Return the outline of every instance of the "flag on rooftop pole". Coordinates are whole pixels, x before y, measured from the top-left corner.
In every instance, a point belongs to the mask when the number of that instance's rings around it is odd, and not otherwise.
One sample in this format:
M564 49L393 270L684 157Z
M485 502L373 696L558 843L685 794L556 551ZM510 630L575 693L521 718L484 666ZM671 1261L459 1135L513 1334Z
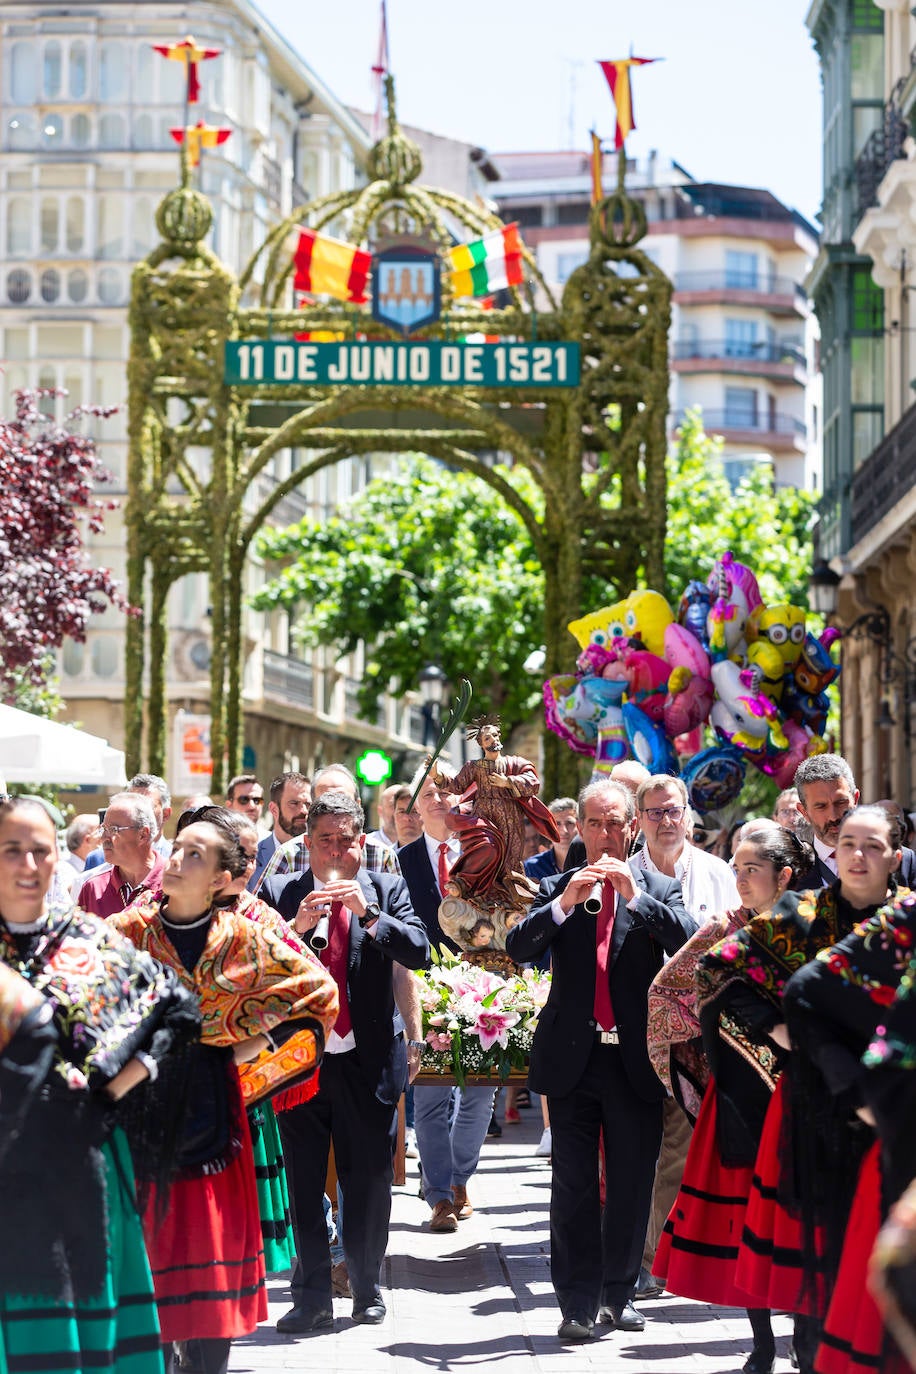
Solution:
M602 61L598 63L606 78L614 100L616 111L615 149L623 148L626 138L636 127L633 109L631 78L631 67L651 64L660 59L649 59L630 56L625 59Z
M603 152L600 137L593 129L590 133L591 143L590 167L591 177L591 204L595 206L603 197L602 173L603 169Z
M222 54L220 49L200 47L191 36L187 35L181 42L169 45L152 45L154 50L167 59L185 63L187 74L186 104L198 103L200 95L200 83L198 65L201 61L217 57Z
M453 296L483 297L506 287L520 285L524 279L523 246L516 223L511 223L476 240L450 249L447 254Z
M231 135L232 130L208 125L199 120L196 125L170 129L171 136L180 145L186 145L188 164L191 168L200 164L202 149L215 148L226 142Z
M372 83L375 96L375 103L370 131L373 141L377 141L382 137L384 122L384 79L390 69L390 60L388 38L386 0L381 0L379 41L376 61L372 68Z
M363 304L367 302L366 288L372 264L372 254L352 244L319 234L309 229L300 229L294 260L295 270L294 291L330 296L356 304Z

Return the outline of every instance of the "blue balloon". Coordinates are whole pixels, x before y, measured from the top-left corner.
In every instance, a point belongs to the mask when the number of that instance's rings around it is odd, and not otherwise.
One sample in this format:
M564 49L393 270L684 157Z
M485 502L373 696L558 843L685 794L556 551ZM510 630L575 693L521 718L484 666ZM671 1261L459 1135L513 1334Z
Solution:
M692 807L701 814L718 809L735 800L741 791L744 782L746 765L740 752L728 745L716 745L708 748L697 754L683 766L682 776L688 791Z
M622 707L624 726L632 755L653 774L667 773L677 775L679 770L676 756L660 722L654 723L642 709L632 703L625 703Z

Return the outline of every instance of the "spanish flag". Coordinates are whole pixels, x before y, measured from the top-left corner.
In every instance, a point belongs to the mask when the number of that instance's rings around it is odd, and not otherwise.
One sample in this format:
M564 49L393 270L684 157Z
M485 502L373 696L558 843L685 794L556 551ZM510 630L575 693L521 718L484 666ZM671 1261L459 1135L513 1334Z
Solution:
M186 65L188 78L187 93L188 103L198 103L200 94L200 84L198 66L199 62L217 57L221 54L221 50L200 47L190 35L179 43L170 45L152 45L155 52L170 60L181 61Z
M591 204L595 206L603 197L602 173L603 169L603 152L600 138L595 131L591 131L591 148L590 165L592 189L591 194Z
M330 296L356 304L363 304L367 302L366 288L372 262L372 254L351 244L318 234L311 230L301 228L294 259L295 269L294 287L296 291Z
M171 136L178 144L187 143L188 163L192 168L199 165L202 149L216 147L226 142L231 135L232 130L208 125L201 121L185 129L175 128L170 129Z
M482 297L504 288L521 284L524 278L523 261L523 247L518 231L518 223L512 223L470 243L460 245L448 251L448 264L451 274L452 294L457 297Z
M633 107L630 69L635 66L652 64L659 59L648 59L631 56L625 59L598 62L610 87L616 110L615 148L619 149L624 146L626 136L636 128Z

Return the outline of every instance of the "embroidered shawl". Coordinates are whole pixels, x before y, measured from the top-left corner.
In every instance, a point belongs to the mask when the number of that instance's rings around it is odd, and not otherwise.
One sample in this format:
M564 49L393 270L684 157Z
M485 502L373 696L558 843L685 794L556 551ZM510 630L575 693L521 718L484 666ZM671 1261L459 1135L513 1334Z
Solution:
M174 973L145 952L138 950L107 922L74 907L53 909L30 958L21 960L15 938L8 927L0 925L0 961L27 979L31 987L51 1003L58 1040L53 1066L55 1075L72 1092L101 1087L116 1076L138 1050L159 1058L171 1048L174 1034L187 1035L186 1021L189 1017L191 1034L195 1027L194 1007L181 991Z
M273 1029L287 1021L302 1021L303 1025L275 1051L267 1051L251 1064L239 1066L246 1107L282 1088L313 1074L318 1064L325 1039L339 1012L336 983L318 962L294 950L270 929L227 908L215 908L202 954L191 972L184 968L159 918L162 899L139 902L111 918L111 922L138 947L173 969L185 987L197 994L202 1012L202 1043L215 1046L230 1046Z
M730 933L740 928L747 920L747 913L740 908L734 912L708 919L675 954L668 959L651 984L648 997L648 1046L649 1056L658 1077L691 1118L695 1120L710 1076L709 1067L702 1045L697 993L697 966L701 957Z

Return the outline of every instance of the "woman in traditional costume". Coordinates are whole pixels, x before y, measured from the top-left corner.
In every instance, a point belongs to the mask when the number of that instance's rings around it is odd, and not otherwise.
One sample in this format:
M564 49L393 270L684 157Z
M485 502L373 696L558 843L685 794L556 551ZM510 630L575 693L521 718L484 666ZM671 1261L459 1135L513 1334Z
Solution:
M115 1105L128 1091L161 1071L171 1050L199 1033L199 1010L172 973L98 919L74 907L49 908L46 900L58 858L54 825L40 803L12 798L0 804L0 969L4 973L0 1036L0 1366L8 1374L96 1374L161 1374L160 1336L149 1265L136 1206L131 1158Z
M865 1100L873 1112L881 1146L881 1166L887 1198L896 1198L872 1252L868 1283L889 1329L912 1369L916 1370L916 1143L916 971L916 953L912 953L895 999L879 1026L863 1061L868 1071L864 1087ZM909 922L916 919L916 897L912 894L903 900Z
M163 896L119 912L111 921L139 947L169 965L200 1001L204 1027L192 1059L189 1090L190 1106L166 1206L155 1183L149 1188L143 1216L168 1367L172 1364L172 1344L191 1343L194 1362L204 1374L225 1374L232 1338L251 1332L267 1313L264 1260L251 1140L244 1113L244 1096L237 1063L258 1096L315 1071L326 1033L337 1016L336 984L318 964L292 949L269 930L217 904L219 895L247 863L236 836L206 822L189 824L177 837L163 877Z
M793 880L814 863L810 848L789 831L768 820L746 824L733 862L742 907L708 920L658 974L649 992L649 1052L657 1074L696 1125L687 1158L681 1188L663 1231L656 1259L657 1272L665 1275L668 1291L721 1306L746 1306L753 1334L753 1349L744 1366L745 1374L766 1374L774 1368L775 1348L769 1309L748 1306L748 1296L735 1286L735 1269L762 1121L775 1085L776 1058L772 1049L749 1040L735 1023L709 1017L710 1049L715 1069L725 1083L722 1095L703 1046L696 975L700 958L724 938L740 929L759 912L771 909Z
M893 876L901 855L889 843L886 815L863 808L849 813L840 827L837 847L838 881L816 892L786 893L770 911L756 916L701 958L699 971L703 1033L714 1016L725 1027L737 1026L740 1037L774 1054L773 1072L784 1069L763 1121L735 1272L735 1285L747 1295L748 1304L795 1314L795 1350L801 1374L812 1374L827 1302L827 1237L822 1226L805 1226L792 1163L793 1149L807 1129L805 1118L792 1111L791 1089L792 1059L781 1000L790 977L872 915L896 891ZM734 1090L712 1062L717 1077L719 1109L735 1100ZM874 862L864 868L857 857L863 845L876 849Z
M867 1287L867 1266L883 1214L910 1181L914 1160L913 1135L906 1140L903 1178L889 1155L884 1168L872 1110L865 1101L869 1075L861 1060L895 996L912 956L916 934L916 899L901 894L790 979L782 999L793 1050L793 1114L805 1113L806 1131L796 1137L793 1165L802 1214L809 1230L824 1225L826 1278L831 1295L815 1365L816 1374L888 1374L907 1366L885 1333L881 1314ZM854 859L861 866L880 864L882 851L875 836L864 836ZM860 808L857 816L884 814L888 827L887 845L892 847L891 820L881 807ZM911 1090L909 1112L895 1112L899 1142L902 1120L913 1125ZM851 843L850 826L839 843Z

